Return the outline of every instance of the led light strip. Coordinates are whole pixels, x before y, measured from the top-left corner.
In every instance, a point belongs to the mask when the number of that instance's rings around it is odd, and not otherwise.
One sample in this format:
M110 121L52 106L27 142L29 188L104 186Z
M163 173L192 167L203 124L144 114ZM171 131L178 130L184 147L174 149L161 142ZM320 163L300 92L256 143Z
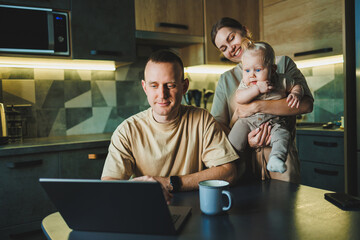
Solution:
M187 67L184 69L185 73L191 73L210 74L221 74L235 67L237 65L201 65L197 66Z
M296 61L297 66L299 69L304 68L310 67L323 66L332 64L343 63L343 55L336 55L334 56L326 57L304 60ZM193 73L204 74L221 74L229 70L235 66L237 65L200 65L198 66L186 67L184 71L191 74Z
M318 58L311 59L305 60L296 61L297 66L299 69L304 68L310 67L323 66L333 64L342 63L344 62L343 57L343 55L336 55L334 56Z
M0 57L0 67L5 67L28 68L35 68L58 69L63 69L86 70L102 70L115 71L116 67L114 61L108 61L86 60L59 59L48 59L26 58L4 57Z

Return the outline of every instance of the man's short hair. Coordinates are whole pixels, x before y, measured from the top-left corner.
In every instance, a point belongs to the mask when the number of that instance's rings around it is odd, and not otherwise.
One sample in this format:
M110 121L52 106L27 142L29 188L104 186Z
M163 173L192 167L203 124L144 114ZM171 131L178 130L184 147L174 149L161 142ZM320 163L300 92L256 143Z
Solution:
M178 55L173 52L169 50L159 50L152 53L151 54L147 61L146 66L148 62L151 61L155 63L169 63L178 64L178 66L180 67L181 75L182 73L181 78L183 81L184 77L184 70L183 63L181 59Z

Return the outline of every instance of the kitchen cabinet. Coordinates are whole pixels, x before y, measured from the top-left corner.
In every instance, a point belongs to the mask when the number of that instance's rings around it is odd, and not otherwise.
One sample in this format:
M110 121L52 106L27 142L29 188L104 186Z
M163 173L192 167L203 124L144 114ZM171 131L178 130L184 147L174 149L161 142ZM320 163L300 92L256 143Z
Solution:
M40 224L43 217L57 210L50 201L37 180L44 177L49 178L54 178L59 177L58 157L58 153L38 153L40 154L20 155L0 158L0 179L1 183L0 188L0 210L1 214L0 219L0 239L6 239L15 238L21 236L21 239L26 239L25 233L40 230Z
M301 167L301 183L305 185L340 192L344 192L345 188L344 187L344 138L343 131L321 131L301 130L297 130L296 138L296 142L298 150Z
M134 6L134 0L71 0L71 22L72 44L72 58L77 59L106 60L111 60L121 62L129 62L134 61L136 57L135 44L135 29Z
M0 1L1 4L7 4L24 6L33 7L37 7L48 8L65 10L69 10L70 8L70 0L45 0L47 1L41 0L11 0L5 1L7 0L3 1Z
M87 135L26 139L18 143L3 145L0 149L0 193L0 240L17 239L38 239L34 236L43 236L41 229L41 220L49 214L56 211L52 203L39 183L39 178L76 178L99 179L101 175L104 162L111 134L96 134L92 135Z
M342 31L343 0L319 0L315 1L311 0L262 0L262 13L263 18L261 22L263 23L262 39L272 45L275 51L276 55L286 55L297 60L316 57L335 55L343 53L342 46L342 40L343 36Z
M233 18L237 20L242 24L248 27L249 30L253 33L253 37L255 40L259 40L259 33L260 29L259 20L259 1L247 0L204 0L205 24L205 64L220 64L229 63L221 54L219 50L214 46L211 40L211 33L212 27L220 18L225 17L229 17Z
M108 146L104 147L92 148L79 150L65 151L59 153L60 167L60 177L62 178L96 179L100 179L102 172L106 156L108 152Z
M181 34L203 36L203 0L135 0L135 14L136 30L145 31Z
M184 67L195 65L204 64L204 23L203 0L135 0L135 15L136 39L138 46L145 45L153 47L156 46L160 48L171 48L177 52L183 61Z

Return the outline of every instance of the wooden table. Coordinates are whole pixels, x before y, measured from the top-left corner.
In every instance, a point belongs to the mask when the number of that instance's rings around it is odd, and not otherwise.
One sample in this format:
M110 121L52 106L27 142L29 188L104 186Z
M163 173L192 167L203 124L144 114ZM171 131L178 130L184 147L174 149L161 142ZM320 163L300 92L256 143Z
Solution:
M218 216L208 216L201 213L199 206L199 200L198 191L175 193L172 205L192 206L192 214L178 236L164 236L85 232L72 231L66 224L59 213L55 213L48 216L42 221L42 228L49 239L56 240L99 239L103 240L122 239L215 239L282 239L286 240L291 239L324 239L328 240L337 239L360 239L360 211L343 211L324 199L325 190L274 180L273 181L244 183L231 188L234 198L233 208L227 214Z

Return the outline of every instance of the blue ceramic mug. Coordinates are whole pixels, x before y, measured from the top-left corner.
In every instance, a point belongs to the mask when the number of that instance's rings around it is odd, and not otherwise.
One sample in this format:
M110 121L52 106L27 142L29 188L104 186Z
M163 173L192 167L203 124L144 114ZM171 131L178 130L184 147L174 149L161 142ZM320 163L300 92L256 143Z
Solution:
M225 181L221 180L207 180L205 181L199 182L199 190L200 204L200 208L202 212L208 215L215 215L220 214L227 211L231 208L232 204L232 196L230 192L224 189L228 188L229 183ZM224 206L222 195L225 195L228 199L228 206Z

